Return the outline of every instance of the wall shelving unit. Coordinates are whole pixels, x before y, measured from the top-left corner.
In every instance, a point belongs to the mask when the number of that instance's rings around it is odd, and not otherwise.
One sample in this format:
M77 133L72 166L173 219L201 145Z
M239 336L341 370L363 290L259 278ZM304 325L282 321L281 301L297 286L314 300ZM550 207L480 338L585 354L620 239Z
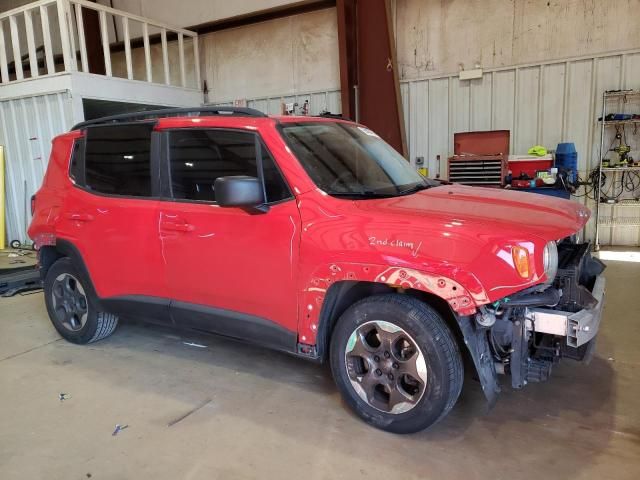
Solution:
M602 184L603 174L612 175L612 183L620 180L620 174L637 172L640 179L640 166L603 166L603 162L609 151L605 144L605 136L608 127L623 127L629 124L635 128L640 128L640 119L616 120L605 120L608 114L608 101L615 99L621 100L626 104L628 98L640 97L640 90L622 90L618 91L604 91L602 101L602 114L600 122L601 126L598 179L597 187L595 191L596 209L595 223L596 222L595 242L594 247L598 251L600 247L600 228L640 227L640 201L633 198L629 199L625 198L612 203L602 201ZM635 210L633 216L619 216L620 210L627 212L629 208ZM601 210L603 205L610 207L610 214L601 216Z

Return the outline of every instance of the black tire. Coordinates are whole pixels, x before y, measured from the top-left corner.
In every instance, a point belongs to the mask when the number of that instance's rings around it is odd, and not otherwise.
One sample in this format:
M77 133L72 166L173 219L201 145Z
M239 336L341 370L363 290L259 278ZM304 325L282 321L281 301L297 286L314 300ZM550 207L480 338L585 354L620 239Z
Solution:
M67 257L63 257L55 262L49 269L45 278L43 287L47 311L54 326L61 336L72 343L81 344L96 342L112 334L118 325L118 317L108 312L99 311L93 288L89 282ZM70 289L62 285L71 284ZM73 292L67 295L67 291Z
M445 416L454 406L462 389L463 377L463 361L458 345L451 331L439 314L431 307L417 299L401 294L386 294L366 298L352 305L339 319L331 336L330 362L334 379L346 402L364 421L380 429L401 434L417 432L433 425ZM407 347L409 358L416 359L415 355L422 354L420 365L426 364L425 383L423 378L413 381L412 401L395 404L393 408L400 407L396 413L382 410L371 404L383 405L388 396L387 409L392 405L392 396L386 392L395 389L405 393L410 390L397 386L400 382L398 373L393 377L393 372L402 372L402 361L392 363L393 367L381 366L385 359L375 354L377 360L370 358L371 342L375 344L378 326L388 327L388 323L400 328L391 335L385 330L384 335L389 335L388 346L400 342ZM358 352L365 352L366 360L360 359L353 342L374 327L373 341L365 340ZM378 384L372 391L383 400L373 399L365 391L376 379L372 376L380 374L387 386ZM381 342L374 352L388 353ZM368 378L367 384L357 385L364 377ZM391 352L391 362L395 357L396 353ZM416 372L425 372L423 368L417 368ZM386 371L392 379L387 382Z

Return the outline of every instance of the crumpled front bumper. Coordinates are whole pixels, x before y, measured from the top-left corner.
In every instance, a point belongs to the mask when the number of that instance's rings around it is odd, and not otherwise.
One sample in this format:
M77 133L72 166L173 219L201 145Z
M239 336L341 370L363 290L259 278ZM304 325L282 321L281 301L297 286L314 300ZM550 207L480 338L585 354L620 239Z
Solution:
M526 308L525 315L528 329L539 333L545 333L565 337L567 346L577 348L589 342L595 338L599 330L605 299L605 286L606 282L603 274L599 274L596 278L591 293L595 301L595 305L575 312L565 311L547 308Z

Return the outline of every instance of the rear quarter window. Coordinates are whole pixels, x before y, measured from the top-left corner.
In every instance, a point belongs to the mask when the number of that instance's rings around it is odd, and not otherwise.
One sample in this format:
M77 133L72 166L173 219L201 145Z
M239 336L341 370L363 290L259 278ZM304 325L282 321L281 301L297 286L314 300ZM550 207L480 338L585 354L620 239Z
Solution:
M84 138L79 138L74 141L69 168L69 177L77 184L84 185Z

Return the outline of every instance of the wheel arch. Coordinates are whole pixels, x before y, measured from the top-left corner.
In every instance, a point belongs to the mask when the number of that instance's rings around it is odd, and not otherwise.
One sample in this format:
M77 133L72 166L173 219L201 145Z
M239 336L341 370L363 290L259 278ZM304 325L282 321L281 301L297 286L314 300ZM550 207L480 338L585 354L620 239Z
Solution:
M38 254L41 278L44 280L51 266L60 258L69 258L82 276L85 283L96 301L99 301L91 277L85 262L78 248L71 242L67 240L57 238L54 245L47 245L40 247Z
M483 330L476 327L473 316L462 316L454 312L449 302L436 294L413 288L400 288L378 282L362 281L341 281L333 283L328 289L320 313L316 343L317 361L324 362L328 357L329 347L333 331L338 319L349 307L358 301L373 295L385 293L396 293L413 297L432 307L439 314L451 331L458 346L466 368L477 376L484 394L490 407L494 405L500 390L495 369L492 362L485 360L491 358L487 339Z
M462 351L466 353L464 346L464 337L454 311L446 300L432 293L413 288L399 288L383 283L368 281L352 281L347 280L333 283L328 289L322 305L318 325L318 331L316 339L316 351L321 362L326 359L332 334L338 319L349 307L358 301L370 296L387 293L396 293L413 297L434 308L443 319L452 332Z
M43 282L46 277L47 273L52 265L59 259L65 256L53 245L47 245L39 248L38 253L38 262L40 275Z

